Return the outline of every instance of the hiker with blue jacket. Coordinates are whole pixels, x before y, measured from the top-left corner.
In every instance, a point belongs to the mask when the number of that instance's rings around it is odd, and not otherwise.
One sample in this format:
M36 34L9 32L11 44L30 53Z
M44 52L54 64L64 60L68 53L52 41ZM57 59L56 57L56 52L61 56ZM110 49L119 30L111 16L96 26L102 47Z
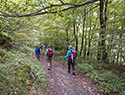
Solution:
M40 60L40 54L41 56L40 52L40 49L37 45L35 49L35 54L38 60Z
M69 45L68 49L69 49L66 56L65 55L64 59L68 58L68 73L70 73L70 67L72 64L72 69L73 73L71 74L75 75L75 62L76 56L76 52L74 48L72 48L72 45Z

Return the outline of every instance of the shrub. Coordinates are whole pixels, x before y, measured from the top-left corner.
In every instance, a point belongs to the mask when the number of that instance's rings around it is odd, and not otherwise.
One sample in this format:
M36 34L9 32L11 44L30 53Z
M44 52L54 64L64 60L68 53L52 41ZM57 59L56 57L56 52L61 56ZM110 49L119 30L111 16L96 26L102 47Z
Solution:
M116 69L114 74L114 70L112 73L112 69L110 70L105 70L110 66L107 64L105 64L100 61L101 62L96 61L97 62L92 62L93 58L92 60L90 59L92 61L83 60L84 59L79 59L79 62L77 62L77 69L81 71L81 73L85 74L86 72L86 75L90 77L92 80L94 82L98 84L99 84L100 88L100 90L99 88L100 92L102 92L106 95L108 95L112 93L123 95L124 95L125 83L124 77L124 73L120 74L122 75L120 77L119 73L116 72ZM91 62L93 63L88 63ZM81 63L82 62L84 63Z
M80 69L81 73L84 73L82 74L89 72L93 70L92 66L88 64L84 63L82 64L78 64L77 67L78 68Z
M116 93L124 90L125 84L124 80L123 80L115 74L110 71L105 70L104 69L101 73L95 70L86 74L96 83L100 84L101 87L100 91L106 93L104 94L108 94L112 92L114 93L115 92Z

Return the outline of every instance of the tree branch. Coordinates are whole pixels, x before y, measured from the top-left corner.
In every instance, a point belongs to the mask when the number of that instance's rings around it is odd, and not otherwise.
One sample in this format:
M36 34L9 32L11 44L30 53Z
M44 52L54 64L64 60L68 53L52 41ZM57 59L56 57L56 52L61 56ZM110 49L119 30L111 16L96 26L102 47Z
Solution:
M51 5L47 7L45 7L36 11L37 12L33 12L28 14L24 14L20 15L20 14L15 15L6 13L0 10L0 14L1 12L2 14L1 13L0 16L9 17L27 17L32 16L45 14L50 13L57 13L57 10L52 12L46 11L48 9L54 7L61 6L70 5L72 6L67 7L62 9L61 11L65 11L71 9L76 8L87 5L91 3L97 2L99 0L88 0L88 1L81 3L77 4L67 3L61 4L57 4ZM44 10L45 10L45 12L40 12Z
M61 0L58 0L63 4L65 3Z
M97 7L98 7L99 4L98 4L86 12L86 14L89 13L89 12Z

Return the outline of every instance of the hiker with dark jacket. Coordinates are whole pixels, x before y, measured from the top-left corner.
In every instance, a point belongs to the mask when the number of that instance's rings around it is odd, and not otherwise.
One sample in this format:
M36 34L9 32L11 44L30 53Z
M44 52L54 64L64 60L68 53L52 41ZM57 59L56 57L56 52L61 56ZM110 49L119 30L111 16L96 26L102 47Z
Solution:
M75 49L72 48L72 45L69 45L69 49L66 56L65 55L64 59L68 58L68 73L70 73L70 67L72 64L72 69L73 73L71 74L75 75L75 63L76 53Z
M52 57L54 53L53 54L53 50L52 50L50 45L48 45L48 49L46 49L46 53L45 54L47 57L48 69L49 70L51 70L52 66Z

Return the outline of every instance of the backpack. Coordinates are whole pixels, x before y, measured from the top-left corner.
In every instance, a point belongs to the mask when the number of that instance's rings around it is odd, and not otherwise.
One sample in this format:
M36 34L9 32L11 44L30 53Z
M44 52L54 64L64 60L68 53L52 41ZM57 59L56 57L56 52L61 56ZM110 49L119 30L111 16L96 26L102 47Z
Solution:
M48 49L48 56L51 57L53 56L53 50L52 49Z
M40 48L38 48L38 52L40 52Z
M73 60L74 60L78 57L77 56L76 50L71 50L70 58Z
M40 48L36 48L35 52L37 53L35 54L39 54L40 52Z

